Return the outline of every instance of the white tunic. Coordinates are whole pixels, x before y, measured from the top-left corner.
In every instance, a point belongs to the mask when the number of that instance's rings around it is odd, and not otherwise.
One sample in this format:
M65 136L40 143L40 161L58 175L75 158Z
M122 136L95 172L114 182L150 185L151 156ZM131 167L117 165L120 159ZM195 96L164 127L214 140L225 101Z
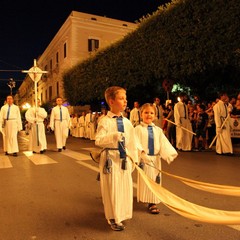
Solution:
M231 140L230 125L230 119L229 117L222 129L222 132L217 135L216 146L216 152L220 154L227 153L233 153L233 149ZM213 109L214 113L214 118L216 126L216 132L217 134L217 129L221 127L224 121L228 115L228 109L227 107L222 100L220 100L214 105Z
M192 131L192 126L188 116L188 110L187 106L182 102L181 101L177 103L176 103L174 107L174 115L175 123L177 124L176 131L176 145L177 149L180 149L186 151L190 151L192 148L192 140L193 134L192 134L185 130L180 127L181 126L191 131ZM184 106L185 105L185 109Z
M25 114L26 119L31 125L29 133L29 149L30 151L39 152L43 150L46 150L47 148L46 136L45 131L44 119L47 117L47 113L44 108L38 107L37 114L36 113L35 107L31 107L33 108L28 109L26 113Z
M140 110L137 108L133 108L130 112L130 120L134 127L140 124L141 120L140 114Z
M154 121L153 122L155 125L161 128L163 127L163 117L164 119L163 115L163 111L162 106L159 106L154 103L153 102L153 106L155 106L156 112L156 117Z
M2 129L3 135L3 146L4 152L6 152L10 154L14 153L19 152L19 150L17 138L17 133L22 130L22 122L19 107L13 104L11 105L9 113L8 120L7 119L9 105L5 104L1 109L0 118L0 125Z
M75 137L79 137L78 132L78 118L76 115L74 118L73 116L71 123L72 121L72 127L71 125L72 132L72 136Z
M148 156L152 163L148 163L152 166L145 164L144 167L144 171L148 177L155 181L157 176L159 172L157 169L161 170L161 158L165 160L170 164L177 156L178 154L167 138L163 132L161 128L157 127L156 125L152 123L154 139L154 156ZM145 183L139 175L138 177L137 200L146 203L154 203L156 204L160 202L158 198L151 192ZM142 151L146 153L150 152L149 151L148 146L148 128L147 130L148 124L142 123L135 128L135 132L136 138L138 142L139 156ZM161 173L160 175L160 184L162 184Z
M52 130L53 130L55 134L56 144L58 149L62 149L63 146L66 146L66 140L68 136L69 130L69 129L71 126L71 124L69 112L67 108L63 106L61 106L62 112L62 120L61 122L60 115L60 108L61 107L57 106L52 109L52 110L50 118L50 126Z
M78 123L78 136L81 138L85 138L86 134L85 133L85 116L81 116L80 118L79 116Z
M99 166L100 170L100 180L102 197L104 208L105 216L107 220L114 219L118 224L124 220L132 218L133 204L133 195L132 172L134 168L131 161L127 156L127 169L123 170L121 167L122 161L120 158L119 151L117 150L110 150L108 151L104 151L101 155ZM95 144L103 148L118 148L118 142L115 137L118 133L117 127L117 123L115 118L113 118L114 114L112 112L108 111L107 115L101 119L98 125L96 137ZM123 118L126 151L127 155L131 156L134 161L137 161L137 150L135 142L134 129L131 123L127 118ZM107 152L109 157L112 161L112 170L110 174L103 173L104 164L106 163Z
M87 113L85 117L85 136L87 139L94 140L95 135L94 122L93 124L94 120L94 115L91 113Z

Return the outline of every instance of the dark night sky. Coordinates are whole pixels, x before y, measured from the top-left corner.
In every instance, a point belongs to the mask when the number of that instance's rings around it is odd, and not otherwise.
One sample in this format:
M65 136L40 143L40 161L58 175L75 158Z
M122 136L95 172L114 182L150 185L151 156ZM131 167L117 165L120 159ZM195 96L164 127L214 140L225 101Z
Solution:
M24 78L25 74L21 73L21 70L27 70L32 67L34 58L36 58L43 53L43 52L69 15L73 10L88 13L109 17L132 22L147 14L157 10L157 7L169 1L163 0L42 0L38 1L28 0L1 0L0 9L0 99L4 98L11 91L7 85L8 80L12 78L16 81L17 85L13 90L13 95ZM14 70L7 72L4 70Z

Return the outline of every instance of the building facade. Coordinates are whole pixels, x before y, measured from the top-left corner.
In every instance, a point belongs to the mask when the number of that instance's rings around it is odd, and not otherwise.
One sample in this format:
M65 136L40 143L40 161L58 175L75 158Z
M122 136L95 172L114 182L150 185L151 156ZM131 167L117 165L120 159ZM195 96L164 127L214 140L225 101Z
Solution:
M63 84L62 75L65 71L96 53L96 51L100 50L123 38L128 33L136 29L137 28L137 24L95 15L72 11L68 18L54 37L41 56L37 60L37 66L43 70L48 71L48 73L43 75L41 79L38 83L38 98L40 98L43 103L53 102L57 96L61 96L65 101ZM31 105L34 100L34 85L28 74L21 85L15 98L15 100L20 107L28 101Z

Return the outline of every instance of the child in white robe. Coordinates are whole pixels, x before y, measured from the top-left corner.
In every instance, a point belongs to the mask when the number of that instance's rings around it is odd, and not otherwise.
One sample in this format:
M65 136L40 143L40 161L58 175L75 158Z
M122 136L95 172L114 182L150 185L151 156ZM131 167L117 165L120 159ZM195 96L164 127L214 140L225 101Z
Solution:
M142 120L141 124L135 127L135 135L138 142L138 147L140 159L140 166L142 166L144 171L148 177L161 184L161 175L157 169L161 170L161 158L165 160L170 164L178 155L175 149L171 144L163 132L161 128L156 126L153 122L156 116L156 111L154 106L149 103L145 103L141 108L141 116ZM143 180L139 175L138 177L137 200L144 203L148 203L148 209L150 213L154 214L158 214L159 210L156 205L161 201L152 193ZM149 141L149 137L148 128L151 128L153 133L152 140L153 142L152 147L152 151L150 151Z
M137 161L137 151L134 134L134 129L130 121L121 115L127 105L126 94L126 90L120 87L114 86L105 90L105 98L110 108L106 116L103 117L98 124L95 144L105 149L101 154L99 166L100 170L100 179L101 191L104 208L105 216L113 231L120 231L125 229L122 221L132 218L133 206L133 191L132 172L134 168L133 164L128 156ZM118 123L119 120L122 121L124 130L120 131ZM119 148L122 147L125 152L125 157L121 155Z

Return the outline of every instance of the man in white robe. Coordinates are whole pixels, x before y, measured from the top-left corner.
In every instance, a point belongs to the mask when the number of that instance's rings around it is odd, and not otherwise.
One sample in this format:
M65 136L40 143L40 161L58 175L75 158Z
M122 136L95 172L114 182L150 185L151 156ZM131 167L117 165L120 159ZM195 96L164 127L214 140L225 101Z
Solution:
M26 119L30 125L29 136L29 151L33 151L33 153L40 153L42 154L47 148L47 144L45 130L44 120L47 116L47 113L44 108L40 107L40 101L38 98L38 107L36 108L35 106L28 109L26 113L25 112L25 117Z
M130 112L130 120L134 127L135 127L141 123L140 110L139 104L136 100L134 103L134 107Z
M86 137L85 130L85 124L86 126L85 121L85 117L86 113L84 112L81 113L83 114L79 117L78 122L78 135L80 138L84 138Z
M163 118L164 120L163 113L163 109L161 105L160 104L160 99L156 97L155 99L154 97L154 101L153 105L155 106L156 110L156 117L154 121L153 122L155 125L161 128L163 128Z
M232 145L231 138L230 126L231 120L229 116L229 110L227 104L228 99L228 95L225 93L221 93L220 96L220 100L215 104L213 108L214 114L214 118L216 126L216 132L217 136L216 145L216 152L217 154L226 155L232 155L233 153L233 149Z
M67 107L66 107L62 105L63 101L61 97L58 97L56 100L57 106L55 106L52 110L50 118L50 127L55 134L56 143L58 151L59 152L66 149L66 141L68 137L69 132L69 128L71 127L70 115L68 110Z
M193 134L187 131L182 128L183 127L189 130L190 131L192 131L192 127L188 114L188 110L187 106L184 102L186 99L186 94L182 93L180 95L180 101L174 105L174 116L176 127L176 147L178 150L187 151L191 151L192 147L192 140Z
M22 130L22 122L19 107L14 104L13 103L13 98L10 94L6 99L6 104L1 108L0 117L0 131L2 132L3 136L3 148L6 155L11 154L16 157L19 150L17 136L18 132Z
M85 125L86 123L85 127L87 128L85 128L86 138L92 140L94 140L95 136L94 121L94 116L91 110L88 110L90 111L86 114L85 121Z

